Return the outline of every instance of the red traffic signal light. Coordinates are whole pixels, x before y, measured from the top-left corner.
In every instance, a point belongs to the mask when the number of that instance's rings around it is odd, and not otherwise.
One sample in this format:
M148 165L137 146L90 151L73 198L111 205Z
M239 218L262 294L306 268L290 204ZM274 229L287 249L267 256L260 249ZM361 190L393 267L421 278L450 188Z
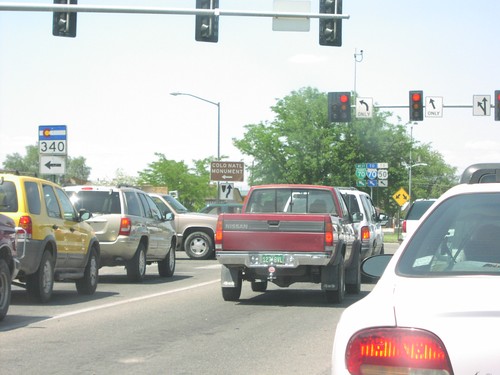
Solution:
M328 116L329 122L351 122L351 94L348 92L329 92L328 95Z
M409 94L409 115L410 121L423 121L423 91L410 91Z

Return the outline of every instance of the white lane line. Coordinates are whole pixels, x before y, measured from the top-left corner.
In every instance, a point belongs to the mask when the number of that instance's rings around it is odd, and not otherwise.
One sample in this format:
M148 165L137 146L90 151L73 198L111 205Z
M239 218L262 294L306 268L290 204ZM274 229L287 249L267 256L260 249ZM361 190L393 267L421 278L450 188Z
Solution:
M135 302L167 295L176 293L197 288L209 285L216 283L220 283L220 279L217 279L194 285L176 289L133 298L106 304L87 308L69 312L57 315L47 319L45 321L65 318L68 317L98 310Z

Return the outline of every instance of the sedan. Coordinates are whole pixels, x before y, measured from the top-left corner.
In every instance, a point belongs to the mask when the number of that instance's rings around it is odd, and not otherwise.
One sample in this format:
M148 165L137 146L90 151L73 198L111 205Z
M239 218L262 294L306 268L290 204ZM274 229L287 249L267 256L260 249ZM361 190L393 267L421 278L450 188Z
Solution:
M435 203L422 217L421 223L414 233L406 238L393 256L385 255L368 258L362 265L363 272L376 280L380 277L377 284L369 295L345 310L337 326L332 353L332 374L426 374L440 375L461 374L500 374L498 339L500 335L500 247L500 183L462 184L454 187L438 199Z

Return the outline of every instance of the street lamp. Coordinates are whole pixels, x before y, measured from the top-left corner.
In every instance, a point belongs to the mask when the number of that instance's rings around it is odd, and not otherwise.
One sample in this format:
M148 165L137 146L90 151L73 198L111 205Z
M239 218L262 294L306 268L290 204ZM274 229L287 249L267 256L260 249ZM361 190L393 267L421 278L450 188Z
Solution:
M410 198L410 202L411 202L412 196L412 168L420 166L426 166L429 164L425 163L418 163L412 164L410 163L408 167L409 171L409 191L408 193Z
M220 158L220 102L216 102L188 93L177 92L173 92L169 94L175 96L185 95L183 96L189 96L194 98L208 103L217 106L218 115L217 130L217 159L219 162Z
M354 96L357 96L356 86L357 74L357 63L362 62L363 60L363 50L359 50L361 51L358 54L357 49L355 49L354 58Z
M173 92L169 94L175 96L185 95L183 96L189 96L196 99L206 102L213 105L217 106L218 119L217 120L217 161L220 161L220 102L215 102L195 95L188 93L177 92ZM219 197L220 183L218 180L217 184L216 203L219 203Z

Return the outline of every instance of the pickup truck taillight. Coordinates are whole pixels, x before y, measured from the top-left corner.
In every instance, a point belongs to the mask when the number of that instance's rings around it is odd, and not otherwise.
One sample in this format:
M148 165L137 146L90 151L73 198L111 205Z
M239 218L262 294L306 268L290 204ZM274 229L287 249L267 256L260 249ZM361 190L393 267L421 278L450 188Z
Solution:
M333 239L334 241L333 234L333 226L330 220L328 220L326 221L325 230L325 245L328 246L333 246Z
M21 216L19 220L19 227L20 227L26 232L20 231L17 232L20 234L25 234L27 239L32 237L32 221L30 216Z
M406 233L406 230L407 224L405 219L402 224L402 233Z
M119 235L122 235L126 236L130 235L131 229L131 225L132 227L131 220L128 218L125 217L121 218L119 233Z
M215 243L216 245L220 245L222 244L223 232L223 220L220 214L216 225L215 239Z
M345 359L347 368L350 374L354 375L394 374L431 374L442 375L453 374L450 361L445 346L439 338L430 332L422 330L409 328L371 328L359 331L351 338L347 346Z

